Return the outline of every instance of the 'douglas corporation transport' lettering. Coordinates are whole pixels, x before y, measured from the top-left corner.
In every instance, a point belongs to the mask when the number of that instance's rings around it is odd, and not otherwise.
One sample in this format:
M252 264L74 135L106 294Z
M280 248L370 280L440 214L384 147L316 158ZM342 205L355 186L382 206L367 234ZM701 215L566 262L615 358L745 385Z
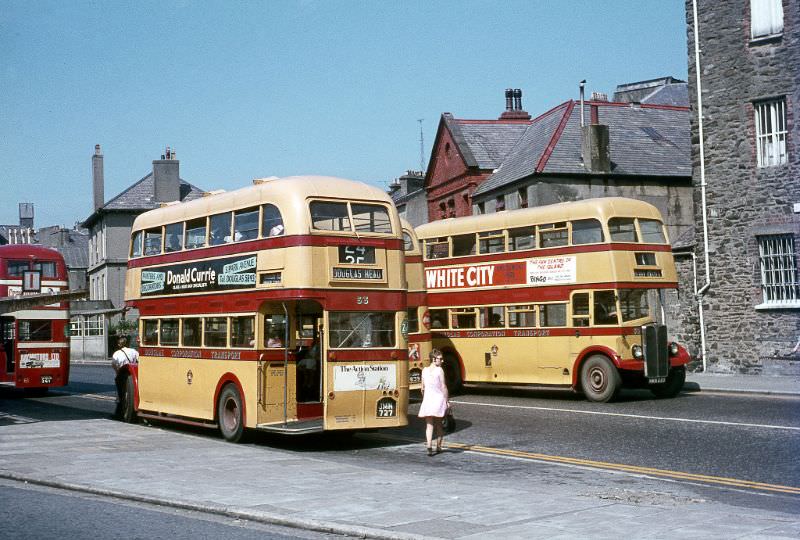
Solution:
M256 283L256 255L242 258L228 258L166 266L150 270L143 271L141 275L141 292L143 296L217 291L255 287Z

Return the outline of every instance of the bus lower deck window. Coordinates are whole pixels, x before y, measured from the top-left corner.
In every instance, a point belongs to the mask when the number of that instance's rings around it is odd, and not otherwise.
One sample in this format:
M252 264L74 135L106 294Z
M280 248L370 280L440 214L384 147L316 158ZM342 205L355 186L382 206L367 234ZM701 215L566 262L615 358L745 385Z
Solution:
M199 347L201 344L201 319L197 318L190 318L186 319L183 319L182 345L188 347Z
M161 321L160 328L160 345L165 346L174 346L178 345L178 331L179 323L177 319L165 319Z

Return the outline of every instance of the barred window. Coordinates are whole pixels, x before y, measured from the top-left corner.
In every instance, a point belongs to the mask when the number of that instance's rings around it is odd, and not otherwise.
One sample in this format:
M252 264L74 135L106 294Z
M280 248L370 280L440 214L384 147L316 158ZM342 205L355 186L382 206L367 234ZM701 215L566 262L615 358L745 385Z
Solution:
M777 306L800 306L800 283L798 279L798 272L794 238L790 233L786 235L771 235L758 237L763 299L764 305Z
M757 38L781 34L783 30L783 11L782 0L750 0L751 16L751 38L755 39Z
M787 138L786 106L785 99L771 101L754 104L756 133L757 157L757 167L765 167L781 165L787 162L786 136Z

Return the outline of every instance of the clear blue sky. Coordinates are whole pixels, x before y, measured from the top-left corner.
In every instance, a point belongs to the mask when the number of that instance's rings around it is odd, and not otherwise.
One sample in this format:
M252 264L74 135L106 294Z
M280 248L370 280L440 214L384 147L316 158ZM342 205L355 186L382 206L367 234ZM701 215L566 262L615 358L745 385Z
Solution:
M0 95L2 186L0 224L18 223L18 202L34 202L37 226L70 225L89 216L92 204L91 157L96 143L103 145L107 200L148 173L167 145L176 149L182 178L204 189L237 189L257 177L313 173L340 176L383 186L407 170L420 168L419 119L423 119L426 164L441 113L450 112L459 118L496 118L504 109L504 88L522 88L524 109L535 116L568 99L577 98L579 80L587 79L587 91L612 92L617 84L671 75L686 80L687 54L683 0L504 1L275 1L249 2L5 0L0 6Z

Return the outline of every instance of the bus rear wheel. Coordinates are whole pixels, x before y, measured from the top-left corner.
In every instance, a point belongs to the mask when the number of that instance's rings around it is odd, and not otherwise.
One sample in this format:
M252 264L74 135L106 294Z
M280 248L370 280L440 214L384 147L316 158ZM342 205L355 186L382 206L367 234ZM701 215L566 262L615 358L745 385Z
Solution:
M618 394L621 387L621 376L609 359L602 355L591 355L583 364L581 368L581 382L582 390L587 399L594 402L608 402L613 400Z
M463 382L459 362L456 356L451 353L445 353L443 356L443 369L445 376L445 381L449 395L457 395L463 390Z
M685 366L680 366L671 369L665 383L651 385L650 389L655 396L660 399L677 397L684 385L686 377L686 371Z
M222 435L227 441L235 443L240 441L244 432L242 402L240 394L234 385L229 384L223 388L218 401L217 413L220 431Z
M126 423L134 423L137 418L134 402L134 386L132 377L128 376L125 380L121 400L120 419Z

